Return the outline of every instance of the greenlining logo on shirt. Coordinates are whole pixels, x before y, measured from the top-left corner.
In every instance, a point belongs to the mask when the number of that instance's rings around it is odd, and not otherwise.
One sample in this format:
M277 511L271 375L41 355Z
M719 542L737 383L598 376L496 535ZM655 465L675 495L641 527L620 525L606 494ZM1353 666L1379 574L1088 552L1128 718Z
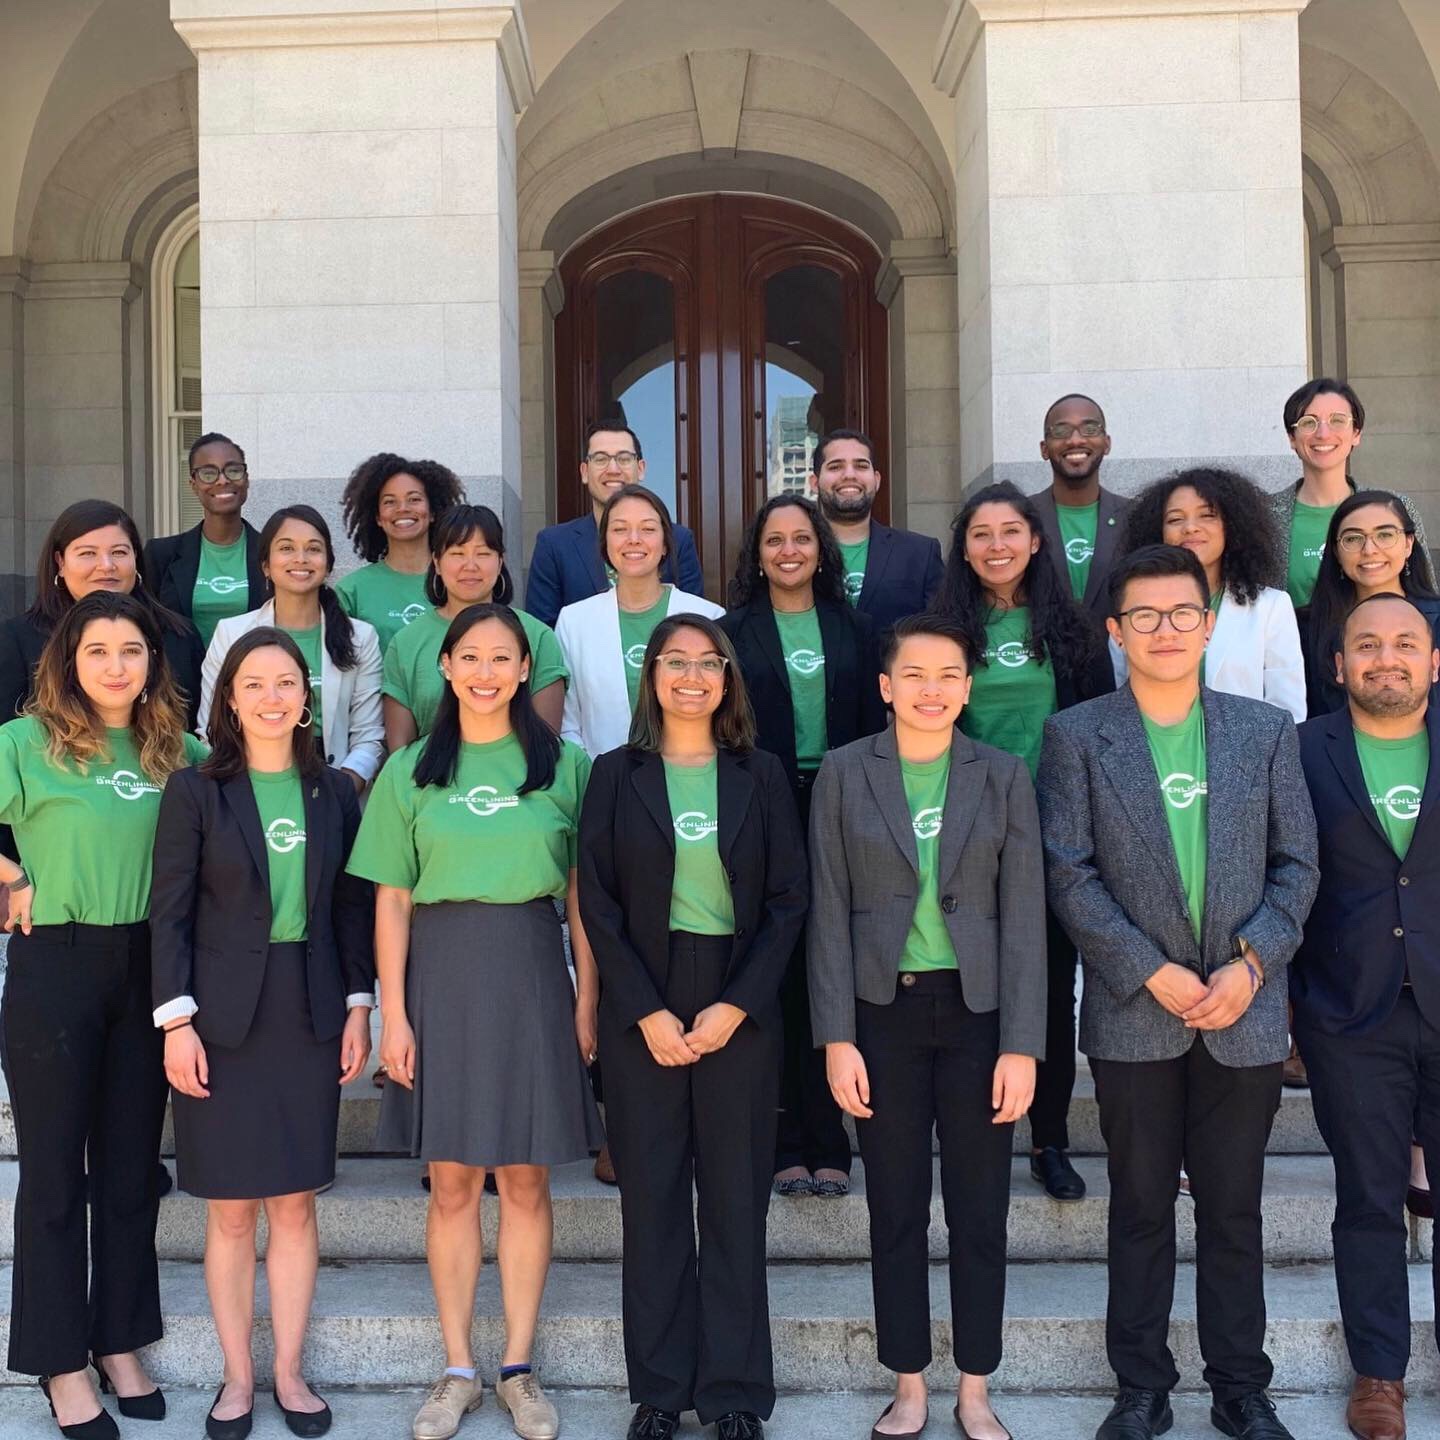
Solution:
M943 826L943 807L928 807L917 812L912 819L913 830L917 839L922 841L934 839L940 834Z
M717 822L701 811L689 811L682 813L674 818L674 829L679 838L692 843L700 841L717 831Z
M305 842L306 834L302 826L292 819L282 817L278 817L268 825L266 832L266 842L270 849L277 854L288 854Z
M1407 784L1399 784L1392 787L1382 795L1371 794L1370 799L1377 810L1383 808L1397 821L1408 822L1416 820L1420 812L1421 798L1421 788Z
M1199 797L1208 795L1208 785L1187 772L1173 772L1162 780L1161 789L1167 804L1178 810L1188 809Z
M1002 644L995 650L987 652L987 658L993 658L1007 668L1018 668L1024 666L1031 657L1027 646L1022 641L1010 641Z
M215 595L229 595L243 588L248 588L248 578L239 578L221 575L217 575L208 578L198 577L196 583L197 587L208 587Z
M427 606L417 603L406 606L401 610L389 610L387 618L400 620L403 625L407 626L427 612Z
M630 646L625 652L625 663L632 669L640 671L643 667L646 644L642 642Z
M1074 536L1065 543L1065 551L1068 562L1074 565L1081 565L1092 559L1094 552L1093 542L1083 536Z
M1323 543L1316 547L1312 548L1306 547L1302 549L1302 554L1305 559L1322 559L1325 551L1325 546Z
M117 770L110 776L96 776L96 784L111 787L119 798L129 801L140 799L145 794L161 794L161 787L129 770Z
M503 809L518 807L519 797L515 795L502 795L493 786L477 785L464 794L456 794L449 797L449 804L464 804L472 813L481 818L488 818Z
M788 666L802 676L811 676L823 668L825 662L823 653L806 648L799 648L785 657Z
M853 602L857 600L863 589L865 574L863 570L846 572L844 583L847 599Z

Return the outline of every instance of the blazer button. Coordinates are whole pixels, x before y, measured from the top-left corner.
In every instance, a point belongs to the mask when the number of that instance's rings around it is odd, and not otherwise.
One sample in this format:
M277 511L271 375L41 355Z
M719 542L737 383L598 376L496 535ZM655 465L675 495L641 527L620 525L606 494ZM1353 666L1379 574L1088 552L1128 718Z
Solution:
M733 885L736 881L736 873L733 869L727 870L727 880Z
M903 972L899 978L899 982L903 988L912 988L916 982L916 975L912 972Z
M942 898L941 905L942 911L947 914L953 914L958 908L958 903L956 899L953 895L947 895Z
M1405 932L1403 927L1398 926L1393 929L1393 935L1397 938L1403 938Z
M1407 886L1410 882L1409 877L1405 876L1400 876L1398 882L1400 886Z

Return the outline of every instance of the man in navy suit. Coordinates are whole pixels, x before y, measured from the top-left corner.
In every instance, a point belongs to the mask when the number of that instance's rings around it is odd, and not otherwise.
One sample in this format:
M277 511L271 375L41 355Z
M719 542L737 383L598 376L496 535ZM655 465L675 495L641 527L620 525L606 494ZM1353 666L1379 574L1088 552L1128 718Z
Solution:
M834 530L845 562L847 595L858 610L870 617L879 633L889 629L897 620L927 610L939 587L944 569L939 542L935 538L887 526L873 519L871 513L883 478L874 465L874 446L868 437L858 431L838 428L821 439L814 454L811 478L816 487L819 505Z
M562 607L604 591L610 582L600 555L597 520L607 498L625 484L643 484L646 468L640 441L634 432L613 419L588 426L579 467L582 482L592 501L592 512L571 521L546 527L537 536L526 583L525 610L552 628ZM703 595L703 578L693 536L688 527L674 525L675 553L673 564L668 556L662 568L662 579L687 594Z
M1440 711L1430 704L1431 687L1440 671L1440 654L1425 616L1402 595L1379 595L1358 603L1346 621L1335 671L1348 696L1347 708L1312 719L1300 727L1301 759L1318 826L1321 884L1290 974L1295 1036L1308 1069L1316 1119L1336 1166L1336 1212L1332 1229L1337 1287L1347 1346L1356 1376L1345 1418L1359 1440L1391 1440L1404 1435L1404 1384L1411 1342L1405 1206L1413 1137L1418 1135L1431 1176L1440 1175Z

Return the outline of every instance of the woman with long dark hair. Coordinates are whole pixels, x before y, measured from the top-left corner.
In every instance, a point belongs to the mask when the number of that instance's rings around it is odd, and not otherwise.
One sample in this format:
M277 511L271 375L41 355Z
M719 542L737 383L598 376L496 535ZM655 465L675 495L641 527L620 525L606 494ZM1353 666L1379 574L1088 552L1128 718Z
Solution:
M347 773L358 794L377 773L384 755L384 732L381 705L381 657L375 628L348 615L327 580L334 568L335 555L327 523L315 508L300 503L275 510L260 533L261 563L271 595L258 609L220 623L205 657L199 723L208 728L215 702L216 684L230 646L251 629L274 627L289 635L305 657L310 682L308 734L320 737L320 751L326 763Z
M93 1362L102 1388L118 1391L122 1415L163 1419L166 1405L134 1353L162 1336L155 1234L160 1190L156 1165L167 1093L159 1038L150 1021L151 851L162 789L171 773L206 753L185 730L184 705L168 669L154 606L124 593L90 593L65 609L41 655L26 715L0 728L0 819L13 827L21 863L0 857L0 878L9 888L7 976L0 1012L0 1048L15 1121L19 1167L8 1366L39 1377L64 1435L97 1440L119 1433L97 1399L86 1371Z
M463 501L465 492L452 470L434 460L412 460L384 451L365 459L350 476L343 494L344 526L356 552L367 563L343 577L335 587L348 613L376 628L383 656L395 635L430 610L425 584L431 556L430 531L434 519Z
M505 605L485 604L464 608L446 628L439 655L445 685L429 735L390 756L369 800L349 870L376 884L376 947L382 1016L381 1057L389 1076L382 1103L379 1144L428 1161L432 1184L426 1246L445 1350L445 1367L413 1423L417 1440L450 1436L484 1395L470 1342L481 1259L480 1202L487 1169L496 1172L501 1216L498 1257L508 1324L495 1393L520 1434L541 1440L558 1434L558 1416L532 1369L532 1347L551 1250L549 1167L583 1158L600 1143L599 1122L583 1068L596 1051L596 972L576 900L576 835L590 761L537 715L528 686L534 661L525 624ZM566 900L578 996L567 969L556 898Z
M878 688L878 645L871 620L848 603L845 588L845 566L833 531L815 503L801 496L781 494L766 500L745 535L729 591L731 608L718 623L732 641L755 719L757 745L781 760L797 806L803 834L808 825L810 791L824 752L885 728L885 712ZM823 1055L811 1042L803 931L789 962L781 992L785 1045L774 1181L779 1195L841 1196L849 1192L850 1140L826 1080Z
M778 992L805 915L808 887L803 839L780 761L757 748L745 686L727 635L706 617L681 613L660 620L647 641L630 743L597 759L584 808L580 841L581 908L601 976L600 1026L606 1069L607 1124L622 1199L624 1347L632 1402L631 1440L671 1440L683 1411L695 1409L701 1424L717 1423L720 1440L758 1440L775 1399L766 1281L766 1219L774 1153L782 1032Z
M1045 532L1033 502L1009 482L998 482L973 493L953 523L954 537L934 611L956 623L969 638L975 658L971 692L958 721L964 734L1023 759L1034 781L1046 720L1051 714L1115 689L1109 657L1087 618L1062 581L1048 553ZM1075 1080L1075 948L1057 921L1047 913L1047 1010L1045 1059L1039 1064L1034 1102L1030 1110L1032 1178L1056 1201L1079 1201L1086 1193L1085 1183L1068 1158L1068 1113Z
M372 889L344 871L361 816L353 785L322 762L307 721L310 678L303 654L288 632L262 626L240 636L224 655L209 723L210 757L175 774L165 790L156 831L152 915L154 1024L163 1027L165 1071L172 1086L179 1186L209 1201L204 1269L225 1367L222 1385L206 1423L211 1440L241 1440L250 1431L255 1382L252 1352L256 1227L262 1203L269 1226L266 1268L275 1351L274 1396L294 1434L317 1437L330 1428L330 1409L302 1378L301 1358L319 1262L314 1193L333 1181L341 1086L356 1078L370 1053L369 1018L373 1002Z

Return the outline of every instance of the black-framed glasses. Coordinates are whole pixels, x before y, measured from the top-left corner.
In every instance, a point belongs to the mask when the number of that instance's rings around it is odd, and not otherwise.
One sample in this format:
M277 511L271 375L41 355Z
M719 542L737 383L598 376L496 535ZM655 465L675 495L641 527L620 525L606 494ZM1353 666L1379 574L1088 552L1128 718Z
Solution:
M1150 634L1156 632L1167 618L1173 630L1179 633L1193 633L1202 624L1207 607L1194 604L1183 604L1166 610L1149 607L1136 607L1120 612L1117 618L1123 620L1128 618L1132 629L1139 634Z
M588 464L602 469L606 468L613 462L622 468L630 468L637 463L638 457L635 451L623 451L612 453L600 451L589 453L586 458Z
M1059 441L1068 440L1078 433L1082 438L1093 439L1104 435L1105 427L1102 421L1092 419L1074 424L1059 421L1045 427L1045 435L1048 440Z
M729 662L728 658L720 656L705 656L697 659L671 654L662 654L656 657L656 664L668 674L677 677L687 674L694 669L703 676L717 678L723 675Z
M1403 539L1405 534L1403 527L1396 525L1383 525L1367 532L1359 529L1348 529L1341 532L1336 540L1340 549L1347 554L1357 554L1362 552L1368 540L1373 542L1378 549L1389 551L1397 547Z
M248 477L248 466L242 462L230 462L221 467L206 465L190 470L190 476L198 482L208 486L216 483L223 477L234 484L243 481Z

